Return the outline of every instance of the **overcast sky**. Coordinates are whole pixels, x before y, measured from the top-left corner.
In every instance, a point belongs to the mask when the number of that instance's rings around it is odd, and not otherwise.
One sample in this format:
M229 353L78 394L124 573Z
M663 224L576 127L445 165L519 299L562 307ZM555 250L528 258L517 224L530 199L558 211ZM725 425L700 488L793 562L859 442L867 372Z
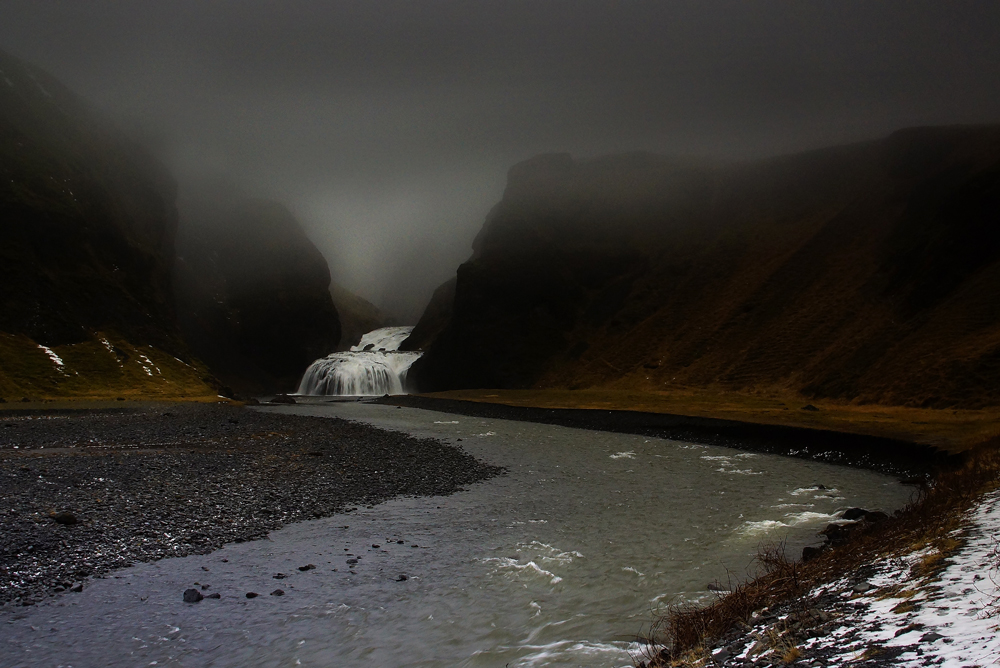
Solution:
M338 1L0 0L0 47L33 62L143 134L182 179L227 174L251 191L283 201L296 213L344 286L413 320L433 287L450 276L464 259L489 207L499 199L508 166L542 151L569 151L578 157L625 150L732 157L760 156L883 135L902 126L1000 121L1000 2L804 2L626 2L506 2Z

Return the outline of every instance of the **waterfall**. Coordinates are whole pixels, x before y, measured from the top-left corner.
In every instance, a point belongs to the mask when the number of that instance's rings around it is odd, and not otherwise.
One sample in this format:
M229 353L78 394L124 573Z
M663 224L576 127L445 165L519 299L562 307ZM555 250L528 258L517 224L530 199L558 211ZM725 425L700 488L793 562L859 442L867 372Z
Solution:
M398 351L399 346L410 334L414 327L385 327L366 333L350 351L333 353L312 363L303 375L296 393L300 395L339 396L376 396L405 393L406 372L422 353L416 352Z

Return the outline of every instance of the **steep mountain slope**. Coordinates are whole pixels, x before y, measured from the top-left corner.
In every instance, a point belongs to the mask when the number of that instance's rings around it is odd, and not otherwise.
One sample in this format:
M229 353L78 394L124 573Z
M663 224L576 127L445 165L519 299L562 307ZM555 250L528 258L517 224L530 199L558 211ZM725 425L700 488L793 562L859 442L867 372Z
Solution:
M178 395L213 393L205 383L205 373L187 354L174 322L170 298L170 271L176 225L175 184L164 168L73 93L47 74L0 50L0 397L97 396L127 393L141 386L147 394ZM52 356L39 345L54 351Z
M970 408L1000 403L1000 127L911 128L878 141L741 164L710 164L638 154L577 161L563 155L542 156L512 168L504 197L487 218L470 261L460 267L449 321L413 371L422 389L547 387L661 390L681 386L771 390L851 401Z
M223 383L241 393L252 394L294 390L301 375L311 362L335 350L341 337L340 321L329 290L331 281L327 262L305 234L298 222L284 206L270 201L238 197L198 203L185 218L178 239L178 256L175 272L175 290L179 322L191 348Z
M396 324L392 319L371 303L333 281L330 286L330 293L340 319L342 332L338 350L345 351L358 344L364 334L379 328Z

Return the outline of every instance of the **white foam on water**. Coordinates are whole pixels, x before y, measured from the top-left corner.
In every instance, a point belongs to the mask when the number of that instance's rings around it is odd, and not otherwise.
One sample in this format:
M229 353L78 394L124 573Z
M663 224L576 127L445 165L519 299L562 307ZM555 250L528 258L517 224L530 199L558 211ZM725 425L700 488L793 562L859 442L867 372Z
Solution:
M423 353L418 352L398 351L399 347L412 331L413 327L385 327L366 333L357 346L353 346L351 351L334 353L313 362L303 375L295 394L307 396L379 396L405 393L406 372Z
M633 451L625 451L621 452L618 452L609 456L612 459L633 459L636 457L636 453Z
M531 653L507 664L513 668L531 668L537 666L568 665L568 666L579 665L580 660L585 659L589 661L606 655L609 668L632 668L637 660L641 660L650 650L650 646L632 642L599 642L575 640L563 640L543 645L522 645L516 648L504 648L509 649L527 650Z
M533 561L522 563L515 559L508 557L500 557L498 558L486 558L481 561L485 562L492 562L497 564L494 573L510 573L517 574L524 573L543 577L549 579L549 583L553 585L562 582L563 578L541 567Z
M759 471L755 471L751 469L732 469L720 468L715 471L723 473L741 475L763 475L763 472Z
M762 521L745 522L736 530L741 534L747 536L754 536L768 533L782 527L789 526L783 522L775 520L764 520Z
M785 515L788 526L798 526L804 524L822 522L829 522L836 521L839 517L835 514L830 514L808 511L797 513L790 513Z

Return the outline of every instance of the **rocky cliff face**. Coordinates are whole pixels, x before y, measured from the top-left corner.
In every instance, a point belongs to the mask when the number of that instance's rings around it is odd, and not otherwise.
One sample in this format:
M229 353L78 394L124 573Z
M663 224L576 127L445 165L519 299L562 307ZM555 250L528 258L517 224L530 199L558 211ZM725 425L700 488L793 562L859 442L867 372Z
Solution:
M330 286L330 292L339 317L342 331L338 350L345 351L358 344L364 334L380 328L397 324L394 320L368 301L353 293L333 281Z
M143 386L148 393L209 392L185 350L174 321L170 296L170 275L176 226L175 184L164 168L92 108L46 73L0 51L0 397L27 393L34 397L115 394ZM38 346L56 351L54 358Z
M198 203L186 217L178 239L178 258L175 273L177 310L184 336L194 351L224 384L245 395L294 390L301 375L311 362L335 350L341 337L340 321L330 293L330 272L325 260L290 213L280 203L240 198Z
M412 372L424 390L476 387L599 387L656 390L682 385L772 389L840 399L898 404L975 407L1000 402L1000 127L911 128L878 141L743 164L710 164L633 154L577 162L564 155L542 156L512 168L504 198L489 215L470 261L460 267L449 321Z

